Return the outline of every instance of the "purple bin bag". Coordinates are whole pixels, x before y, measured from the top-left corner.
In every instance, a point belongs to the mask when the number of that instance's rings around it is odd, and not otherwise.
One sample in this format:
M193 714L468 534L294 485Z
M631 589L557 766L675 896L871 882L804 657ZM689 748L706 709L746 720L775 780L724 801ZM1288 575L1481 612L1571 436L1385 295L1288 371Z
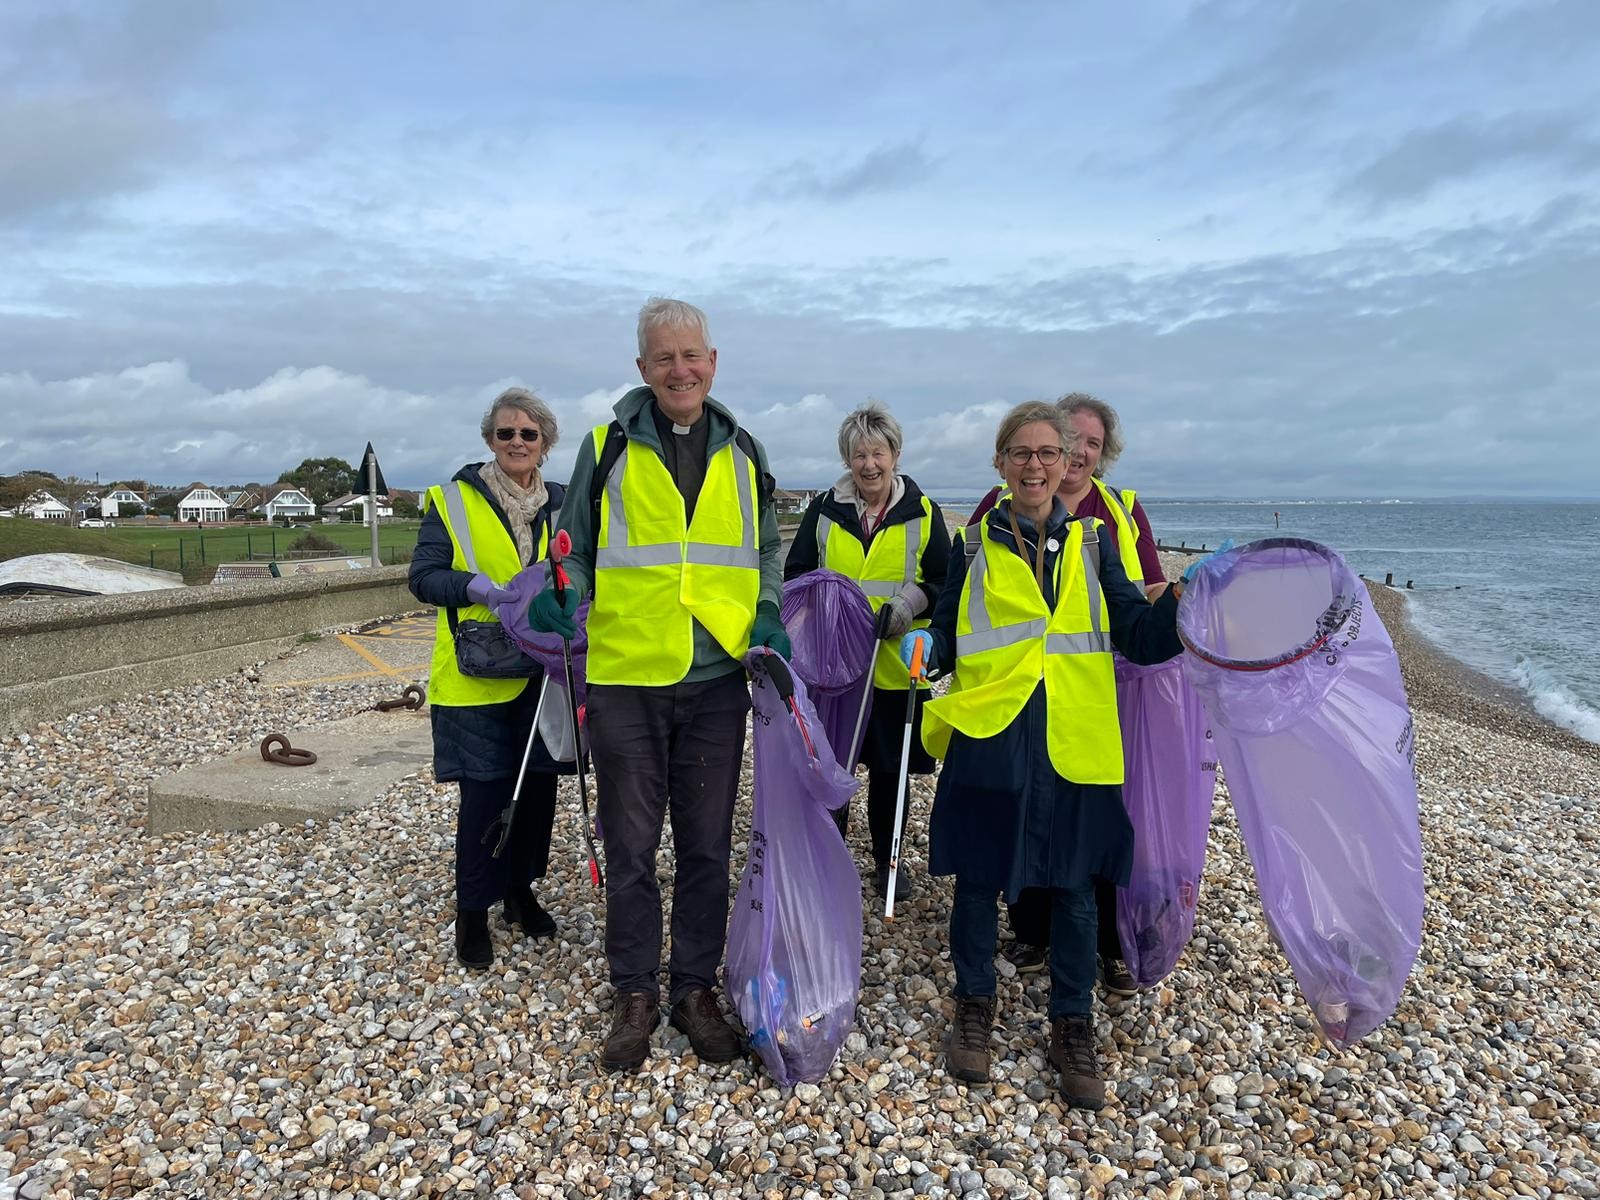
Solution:
M793 680L794 710L784 701L773 678L789 672L767 670L764 660L783 661L762 646L745 657L752 674L754 782L753 818L745 868L732 906L725 971L728 993L749 1035L750 1043L779 1085L814 1082L826 1076L854 1023L860 981L863 922L860 879L853 860L829 812L846 804L857 785L852 775L837 764L826 741L817 735L818 721L802 678Z
M528 610L533 598L550 584L550 563L541 559L524 568L504 586L515 593L515 599L495 606L495 614L513 641L545 669L549 689L540 716L539 726L545 745L557 761L572 761L574 752L570 729L562 638L557 634L534 631L529 623ZM590 603L585 599L575 615L577 631L571 643L573 681L580 710L586 703L586 623ZM585 722L584 748L587 753L587 734Z
M1207 708L1228 790L1255 869L1266 919L1324 1033L1335 1045L1349 1045L1381 1025L1393 1011L1420 947L1424 895L1412 722L1393 645L1360 580L1337 554L1316 542L1270 537L1205 561L1188 585L1177 615L1186 672Z
M868 600L854 579L824 568L798 576L785 583L780 614L793 648L791 664L805 682L830 747L835 748L835 756L848 770L853 768L860 750L858 728L865 729L862 705L870 706L872 670L879 643L874 636L875 617ZM848 755L837 752L848 745Z
M541 560L524 568L504 586L515 593L516 599L496 606L495 612L507 632L520 648L559 680L563 678L564 670L562 638L557 634L534 631L529 623L528 610L533 598L550 585L548 561ZM585 694L583 671L587 648L586 623L590 603L586 600L580 606L575 618L577 631L571 642L574 672L581 704Z
M1118 708L1125 759L1124 800L1135 835L1130 883L1118 893L1117 920L1120 941L1129 970L1141 987L1151 987L1170 974L1192 934L1204 865L1217 771L1212 738L1199 696L1185 678L1181 657L1151 666L1135 665L1114 654Z

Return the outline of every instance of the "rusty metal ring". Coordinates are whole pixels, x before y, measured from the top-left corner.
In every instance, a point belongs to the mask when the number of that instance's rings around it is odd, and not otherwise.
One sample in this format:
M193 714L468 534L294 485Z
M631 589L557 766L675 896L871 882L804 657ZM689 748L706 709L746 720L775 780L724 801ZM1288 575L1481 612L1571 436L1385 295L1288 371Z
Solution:
M302 766L314 764L317 760L317 755L313 751L293 748L285 734L273 733L266 736L260 744L260 752L265 761L287 766Z
M403 708L410 711L420 710L425 701L425 694L419 685L411 684L406 687L399 698L385 700L377 702L373 707L375 711L385 712Z

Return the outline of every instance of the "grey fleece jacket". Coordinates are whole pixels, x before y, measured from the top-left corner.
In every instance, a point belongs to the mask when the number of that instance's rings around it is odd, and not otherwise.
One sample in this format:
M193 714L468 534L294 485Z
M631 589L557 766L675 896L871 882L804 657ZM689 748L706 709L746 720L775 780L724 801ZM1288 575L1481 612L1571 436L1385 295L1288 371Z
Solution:
M579 450L558 523L572 538L572 551L566 566L580 597L590 595L594 587L595 535L590 497L596 463L595 431L590 430ZM775 509L768 495L759 497L760 602L770 601L775 608L781 604L782 588L781 542ZM651 388L640 386L626 393L612 410L633 445L647 447L665 463L665 457L650 409L655 403ZM693 625L694 647L692 663L684 681L691 682L720 677L741 667L697 620ZM712 422L707 441L707 461L734 439L738 424L730 412L709 396L705 403L707 418ZM770 473L766 450L754 437L758 475Z

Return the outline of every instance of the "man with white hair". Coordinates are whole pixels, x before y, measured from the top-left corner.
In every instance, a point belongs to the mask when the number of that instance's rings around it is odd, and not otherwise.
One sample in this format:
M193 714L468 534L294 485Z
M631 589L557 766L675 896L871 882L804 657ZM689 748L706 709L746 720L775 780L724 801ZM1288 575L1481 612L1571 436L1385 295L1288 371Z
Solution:
M659 1014L662 913L656 861L664 820L670 815L676 861L669 969L670 1018L704 1062L730 1061L742 1050L716 999L716 975L725 951L732 821L750 699L741 659L754 644L791 652L779 615L782 584L780 541L765 451L710 394L717 361L704 313L683 301L653 298L639 312L637 365L645 385L629 391L614 407L616 419L591 431L579 451L559 522L574 543L567 566L574 585L562 603L546 588L529 609L534 628L571 636L579 597L593 592L588 622L587 711L606 861L606 951L615 994L612 1022L601 1057L608 1070L635 1070L645 1062Z

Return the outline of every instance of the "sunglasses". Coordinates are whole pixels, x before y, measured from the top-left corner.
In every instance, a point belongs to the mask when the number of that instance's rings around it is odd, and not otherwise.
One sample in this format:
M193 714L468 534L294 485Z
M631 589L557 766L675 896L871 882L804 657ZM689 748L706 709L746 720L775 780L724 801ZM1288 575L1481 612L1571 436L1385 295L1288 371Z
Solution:
M494 429L494 435L497 440L507 444L520 434L522 442L530 444L537 442L540 438L540 431L536 428L524 428L504 427Z

